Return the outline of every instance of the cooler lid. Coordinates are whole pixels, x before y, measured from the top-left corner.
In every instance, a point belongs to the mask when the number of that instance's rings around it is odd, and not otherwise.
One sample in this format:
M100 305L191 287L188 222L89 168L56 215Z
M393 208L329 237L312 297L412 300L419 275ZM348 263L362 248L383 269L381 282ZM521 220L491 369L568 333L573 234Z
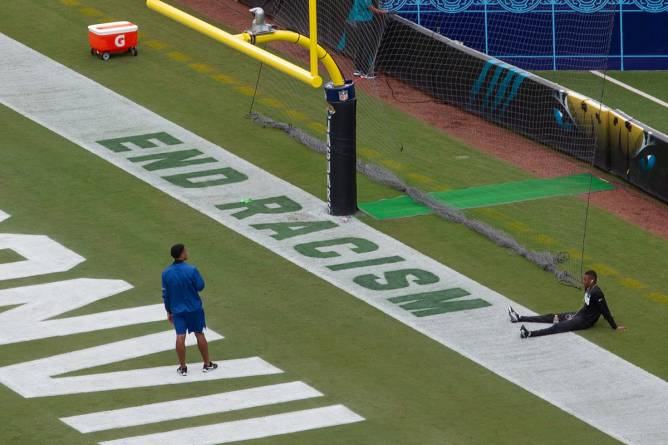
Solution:
M107 35L124 33L137 31L138 26L128 21L120 21L116 22L112 22L90 25L88 26L88 30L93 33L97 35Z

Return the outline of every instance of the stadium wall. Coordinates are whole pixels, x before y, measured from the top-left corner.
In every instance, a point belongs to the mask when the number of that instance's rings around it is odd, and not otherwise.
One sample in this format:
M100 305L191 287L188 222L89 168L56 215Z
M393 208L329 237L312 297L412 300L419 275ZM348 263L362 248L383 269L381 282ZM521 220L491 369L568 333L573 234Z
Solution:
M406 83L438 100L458 107L566 154L587 161L591 160L589 151L582 151L583 146L596 146L594 165L623 179L655 197L668 203L668 137L618 110L612 110L594 100L511 65L470 48L394 14L387 24L380 40L375 71L382 72ZM242 0L248 7L261 6L280 21L282 25L303 34L308 30L307 0L291 0L289 10L283 7L286 0ZM321 8L318 21L329 24L319 30L319 43L346 54L347 48L341 44L345 28L345 13L354 0L341 0L344 4L337 8ZM411 42L409 51L398 51L397 42ZM303 2L303 7L295 7L295 1ZM304 11L304 15L295 15L293 11Z
M376 62L376 69L405 82L439 100L459 107L552 148L587 161L582 149L583 140L596 145L594 165L613 174L668 203L668 136L628 116L619 110L612 110L594 100L446 38L400 17L394 16L382 39ZM396 41L411 41L411 51L396 52ZM510 83L504 87L499 80L507 77Z
M461 0L384 0L383 4L398 14L420 25L453 39L463 41L466 45L525 69L538 70L602 69L653 70L668 70L668 28L664 25L668 17L668 2L660 0L487 0L483 1ZM530 29L532 38L528 43L517 30Z

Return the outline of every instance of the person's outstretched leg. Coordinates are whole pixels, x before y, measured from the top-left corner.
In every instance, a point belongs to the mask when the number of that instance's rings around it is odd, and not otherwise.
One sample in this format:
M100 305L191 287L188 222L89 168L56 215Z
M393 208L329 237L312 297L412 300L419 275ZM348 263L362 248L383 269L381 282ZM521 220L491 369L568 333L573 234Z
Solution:
M583 321L576 318L572 318L562 322L556 323L549 327L545 329L530 331L528 337L536 337L580 330L588 328L592 326L583 322Z
M536 316L519 316L519 321L523 322L546 323L552 323L554 322L554 318L556 314L552 313L551 314L547 314Z
M547 323L551 323L555 322L555 317L559 315L555 314L548 314L537 316L521 316L514 310L512 306L509 306L508 314L512 323L523 322Z

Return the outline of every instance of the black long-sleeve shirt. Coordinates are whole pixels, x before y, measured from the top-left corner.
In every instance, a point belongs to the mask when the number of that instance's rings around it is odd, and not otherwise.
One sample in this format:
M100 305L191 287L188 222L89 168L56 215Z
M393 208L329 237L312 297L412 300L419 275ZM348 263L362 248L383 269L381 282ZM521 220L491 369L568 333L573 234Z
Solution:
M617 329L617 325L607 305L604 294L596 284L585 292L584 299L584 306L576 313L575 317L578 317L584 320L587 324L591 325L595 324L601 314L610 325L612 329Z

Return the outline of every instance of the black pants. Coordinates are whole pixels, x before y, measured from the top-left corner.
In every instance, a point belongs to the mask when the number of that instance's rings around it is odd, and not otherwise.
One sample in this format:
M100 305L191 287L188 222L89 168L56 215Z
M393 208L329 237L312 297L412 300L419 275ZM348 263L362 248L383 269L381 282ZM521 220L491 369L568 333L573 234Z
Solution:
M576 312L558 313L557 314L559 321L548 328L534 331L531 331L531 337L555 334L590 328L591 324L580 318L575 316ZM521 316L520 321L524 322L547 323L553 323L555 314L544 314L546 315L534 316Z

